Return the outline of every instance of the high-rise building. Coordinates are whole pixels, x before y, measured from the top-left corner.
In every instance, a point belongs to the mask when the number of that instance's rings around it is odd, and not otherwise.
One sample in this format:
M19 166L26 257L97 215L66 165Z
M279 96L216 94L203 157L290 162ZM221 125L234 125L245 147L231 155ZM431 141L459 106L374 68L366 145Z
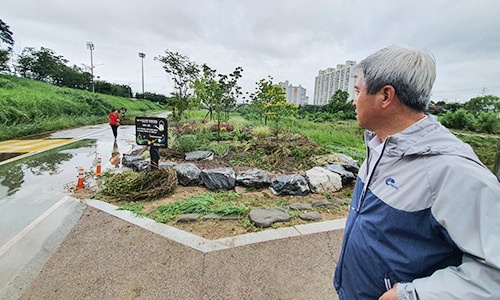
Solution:
M297 105L298 106L302 106L307 105L309 100L308 96L306 96L306 89L301 86L302 85L296 86L292 86L289 82L288 80L284 82L280 82L279 85L282 87L286 94L286 99L288 103L293 103Z
M349 92L350 99L354 99L354 90L355 80L353 70L357 62L348 60L345 64L339 64L334 68L328 68L324 70L320 70L317 77L315 79L315 87L313 105L324 105L328 103L334 93L338 90L343 90Z

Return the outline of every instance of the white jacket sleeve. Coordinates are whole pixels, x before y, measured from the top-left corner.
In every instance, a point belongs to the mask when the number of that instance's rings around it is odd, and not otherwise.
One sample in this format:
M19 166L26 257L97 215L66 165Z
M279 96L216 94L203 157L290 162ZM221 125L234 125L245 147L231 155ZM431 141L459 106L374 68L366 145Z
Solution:
M455 159L452 164L444 164L445 168L438 174L429 174L429 182L435 196L432 212L435 218L447 231L454 242L464 253L461 265L454 267L449 267L436 271L430 277L416 279L409 283L398 283L398 299L476 299L500 299L500 184L495 176L490 172L477 164L465 159Z

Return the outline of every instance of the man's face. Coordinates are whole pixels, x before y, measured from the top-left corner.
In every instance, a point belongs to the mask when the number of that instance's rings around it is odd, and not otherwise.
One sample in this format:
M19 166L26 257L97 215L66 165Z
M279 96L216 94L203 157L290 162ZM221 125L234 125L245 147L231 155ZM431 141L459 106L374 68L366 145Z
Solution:
M366 88L363 83L363 74L359 75L355 85L355 90L356 96L353 104L356 108L356 116L359 126L365 129L372 130L376 129L372 127L376 123L378 111L377 110L377 99L380 95L377 93L373 95L368 94Z

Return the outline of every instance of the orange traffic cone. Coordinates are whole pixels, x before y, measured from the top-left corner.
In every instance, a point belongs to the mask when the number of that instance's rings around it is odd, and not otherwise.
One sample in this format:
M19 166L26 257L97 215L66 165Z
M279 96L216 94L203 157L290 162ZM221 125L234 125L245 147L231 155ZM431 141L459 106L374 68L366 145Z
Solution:
M78 173L78 180L76 190L80 190L84 189L84 168L80 167Z
M97 157L97 166L95 175L98 176L102 175L101 174L101 157Z

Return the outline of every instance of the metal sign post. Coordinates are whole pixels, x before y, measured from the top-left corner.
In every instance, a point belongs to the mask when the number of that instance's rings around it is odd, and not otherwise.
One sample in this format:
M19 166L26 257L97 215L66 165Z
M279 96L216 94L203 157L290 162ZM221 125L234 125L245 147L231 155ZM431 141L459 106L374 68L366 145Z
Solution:
M145 145L150 147L151 169L158 169L159 162L160 156L158 149L159 147L164 148L168 147L168 135L167 131L168 125L166 118L150 117L135 117L136 133L136 143L139 145Z

